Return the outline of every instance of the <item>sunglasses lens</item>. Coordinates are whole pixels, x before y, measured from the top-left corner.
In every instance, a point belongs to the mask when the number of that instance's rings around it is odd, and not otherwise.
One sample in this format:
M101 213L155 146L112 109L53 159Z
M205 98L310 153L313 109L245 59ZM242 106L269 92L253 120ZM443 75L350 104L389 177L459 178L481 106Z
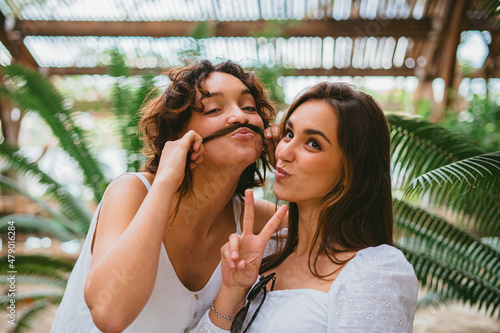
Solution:
M241 332L242 327L248 311L249 305L248 303L247 305L242 308L236 315L231 326L231 333L237 333Z
M265 277L261 277L258 283L252 288L248 294L247 299L247 303L236 315L231 326L231 333L239 333L242 331L243 325L249 309L251 302L263 291L263 296L261 301L258 307L254 313L245 330L245 332L254 320L262 305L265 299L266 295L266 286L269 281L273 280L271 290L273 290L274 284L274 279L275 273L271 273L271 274Z
M253 301L258 294L264 289L270 280L274 278L275 273L271 273L271 274L265 277L261 277L261 278L257 284L251 289L247 297L248 301Z

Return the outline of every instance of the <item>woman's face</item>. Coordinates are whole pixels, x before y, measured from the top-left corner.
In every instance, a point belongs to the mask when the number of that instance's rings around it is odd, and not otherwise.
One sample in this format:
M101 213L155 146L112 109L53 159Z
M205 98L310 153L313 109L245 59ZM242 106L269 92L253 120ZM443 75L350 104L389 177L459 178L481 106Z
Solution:
M198 97L203 105L203 112L193 112L186 126L186 130L194 130L204 138L227 126L239 123L243 124L248 123L264 128L263 121L257 111L255 100L247 87L237 78L229 74L218 72L212 72L201 84L202 89L208 92L208 96L203 96L198 92ZM261 136L257 133L245 128L240 128L232 133L216 138L204 144L205 154L203 163L228 164L228 162L246 164L245 168L260 157L263 147Z
M276 165L274 192L279 199L297 203L311 201L315 203L333 187L342 171L341 152L337 138L338 118L331 104L322 100L309 100L298 107L287 120L283 136L276 149Z

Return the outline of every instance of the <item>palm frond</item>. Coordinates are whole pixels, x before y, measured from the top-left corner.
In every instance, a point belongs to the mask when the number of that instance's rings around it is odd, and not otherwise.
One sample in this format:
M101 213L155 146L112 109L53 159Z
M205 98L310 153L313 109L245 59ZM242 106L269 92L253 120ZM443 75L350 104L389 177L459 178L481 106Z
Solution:
M56 287L65 287L67 283L68 277L74 266L75 262L72 260L40 255L16 255L15 259L15 269L17 272L16 281L20 283L46 285ZM0 257L0 264L4 267L8 267L8 257ZM1 284L7 283L6 276L2 274Z
M19 311L16 318L16 324L10 332L23 332L32 328L34 322L41 313L51 304L58 304L62 300L63 292L61 291L38 291L21 294L17 292L16 296L16 304L20 310ZM0 298L0 304L3 304L3 300ZM10 299L4 296L8 302Z
M3 95L24 110L37 112L41 117L51 128L54 135L59 139L59 143L66 153L76 161L82 169L86 184L93 188L96 201L100 201L107 185L100 163L96 159L88 146L85 133L82 129L76 126L72 118L73 114L69 109L64 106L63 98L57 91L47 78L35 71L20 66L16 64L6 66L2 66L2 71L6 76L6 83L5 87L0 87L0 95Z
M37 300L46 300L51 303L55 303L61 300L64 293L62 289L52 289L48 290L39 290L27 292L16 292L15 301L16 299L16 305L25 306L31 304ZM0 297L0 306L7 305L10 301L10 297L4 295Z
M12 332L13 333L21 333L30 329L31 329L34 322L37 318L46 308L49 303L43 299L42 300L38 300L29 305L25 306L20 313L16 319L16 325Z
M3 141L0 145L0 156L8 170L39 178L37 183L46 185L46 192L51 198L59 203L60 210L72 221L77 224L80 230L85 233L87 232L92 216L91 212L78 200L61 185L46 173L40 170L37 165L31 162L16 148Z
M428 196L434 205L446 205L456 212L461 212L461 219L468 226L473 222L477 232L487 235L496 235L500 233L500 152L493 152L454 162L423 174L412 180L405 191L407 196L419 195Z
M115 115L118 129L118 133L121 139L121 147L125 150L127 159L127 171L137 172L144 162L144 157L140 152L142 148L142 143L139 138L137 130L140 118L139 110L145 100L154 96L154 94L149 94L153 87L153 75L146 75L141 77L139 86L135 88L130 85L125 83L126 78L130 76L130 69L126 66L124 55L114 50L111 54L111 64L109 68L109 74L117 78L117 82L114 86L111 94L112 98L113 111Z
M448 259L459 264L469 262L472 266L469 268L476 272L482 271L489 276L495 276L495 274L500 273L500 251L496 248L484 242L477 236L466 229L455 225L420 208L413 206L402 200L393 199L393 209L395 228L396 233L405 238L407 245L416 248L424 248L431 252L436 252L438 256L444 259ZM485 268L492 269L489 274Z
M78 237L84 237L85 233L80 230L77 225L76 225L63 214L59 211L50 206L49 204L42 200L36 198L32 196L11 179L0 174L0 186L4 186L9 188L19 193L30 200L37 204L47 212L55 218L66 228L73 233Z
M425 173L448 164L485 153L482 149L478 147L465 138L427 121L419 118L412 118L395 115L387 115L387 119L390 127L391 135L391 157L393 173L393 178L400 187L406 187L409 181Z
M61 241L69 241L75 239L76 237L73 233L69 232L62 226L58 222L58 220L45 218L40 216L25 214L13 214L0 217L0 231L7 230L10 221L15 221L16 227L16 232L43 234L48 234Z
M492 0L475 0L475 1L479 8L485 11L485 13L495 21L496 21L497 26L500 26L500 5L498 1Z
M479 309L483 308L492 315L500 308L500 289L498 283L492 284L467 270L450 264L434 256L424 249L420 251L410 248L401 243L397 245L405 255L408 260L414 267L418 280L422 286L444 298L460 300L473 306L477 306Z
M430 282L432 290L444 297L452 296L481 306L483 289L478 286L484 285L487 290L500 293L500 287L498 283L498 277L500 273L500 251L483 242L480 238L466 230L430 214L424 210L414 207L403 201L395 200L393 202L396 232L401 236L397 241L398 247L403 248L412 255L427 255L421 263L418 258L411 259L420 282L424 285ZM470 289L460 285L457 280L460 277L475 287ZM454 270L461 273L457 276L453 273L449 279L442 276L442 271L450 272ZM439 278L441 282L438 286L433 283L433 278ZM487 306L499 307L496 303L488 301ZM452 290L451 295L446 294Z

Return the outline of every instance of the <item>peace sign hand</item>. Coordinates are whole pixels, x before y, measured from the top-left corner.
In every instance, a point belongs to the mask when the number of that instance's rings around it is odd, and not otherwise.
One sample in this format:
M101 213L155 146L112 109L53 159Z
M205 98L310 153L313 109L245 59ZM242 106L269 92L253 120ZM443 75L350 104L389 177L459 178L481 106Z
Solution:
M271 237L284 217L288 208L286 205L282 205L264 227L258 235L254 235L253 231L254 217L254 204L253 191L249 189L245 191L245 207L243 223L243 231L241 235L235 234L231 235L228 242L221 249L221 267L223 280L223 284L230 289L234 288L247 291L253 284L257 278L265 247Z

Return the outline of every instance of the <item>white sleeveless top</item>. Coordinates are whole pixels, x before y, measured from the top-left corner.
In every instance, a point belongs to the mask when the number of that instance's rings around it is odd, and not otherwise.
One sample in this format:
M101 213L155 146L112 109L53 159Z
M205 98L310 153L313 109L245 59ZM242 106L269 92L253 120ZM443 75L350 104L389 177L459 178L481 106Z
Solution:
M193 292L188 290L179 280L162 243L156 280L151 296L144 308L136 319L122 332L186 332L195 328L200 319L210 306L211 301L215 298L221 283L221 273L220 262L205 286L199 291ZM97 222L97 218L102 202L98 206L93 216L87 236L80 255L71 274L61 303L52 327L51 333L88 333L101 332L94 324L88 307L84 298L84 287L90 267L92 257L91 246ZM234 216L236 227L236 233L241 234L240 222L241 206L239 198L235 196L232 200ZM130 173L141 179L149 191L151 186L145 177L139 173Z

